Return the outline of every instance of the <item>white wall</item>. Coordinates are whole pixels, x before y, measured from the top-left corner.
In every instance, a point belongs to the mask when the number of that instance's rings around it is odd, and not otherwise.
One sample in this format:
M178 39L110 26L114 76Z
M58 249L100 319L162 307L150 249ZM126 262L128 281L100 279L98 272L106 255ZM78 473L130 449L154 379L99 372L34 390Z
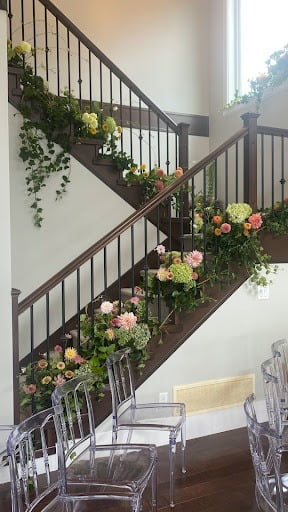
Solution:
M9 423L13 421L13 386L12 363L12 337L11 314L11 252L10 229L10 199L9 192L10 188L9 177L9 141L8 118L8 110L7 97L8 93L7 80L7 39L6 24L7 14L5 10L0 10L0 63L1 68L0 81L0 91L1 89L0 102L1 119L0 128L0 146L1 162L0 185L1 192L0 211L1 253L0 260L0 314L1 336L1 352L3 356L0 359L0 372L1 376L0 385L1 404L0 413L0 423Z
M137 2L132 0L101 2L85 0L85 9L81 9L77 0L55 0L55 4L69 18L123 71L163 110L196 114L208 114L208 63L207 56L209 35L207 14L211 1L205 0L164 0Z

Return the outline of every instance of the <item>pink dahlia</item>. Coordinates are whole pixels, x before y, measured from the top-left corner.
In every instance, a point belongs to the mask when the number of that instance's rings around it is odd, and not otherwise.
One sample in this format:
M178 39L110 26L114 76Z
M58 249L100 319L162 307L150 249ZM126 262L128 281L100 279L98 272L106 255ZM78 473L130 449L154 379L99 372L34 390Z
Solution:
M66 379L62 376L64 375L58 374L57 377L55 375L53 382L54 385L57 386L62 385L65 381L66 383Z
M61 346L59 345L55 345L54 347L54 351L59 353L63 352L63 350Z
M230 232L231 230L231 225L228 223L224 223L220 226L221 232L226 234Z
M165 173L164 170L160 168L160 170L159 168L156 172L157 176L162 177L166 174Z
M186 255L185 261L191 268L195 268L199 266L202 263L203 259L203 253L199 251L195 250Z
M261 226L263 222L261 214L257 213L253 214L248 218L248 220L251 225L253 229L259 229Z
M133 312L126 312L117 317L120 319L120 327L126 330L129 330L136 326L137 320L136 314L135 316Z
M74 359L74 363L77 364L81 364L86 360L83 358L77 353L77 354Z

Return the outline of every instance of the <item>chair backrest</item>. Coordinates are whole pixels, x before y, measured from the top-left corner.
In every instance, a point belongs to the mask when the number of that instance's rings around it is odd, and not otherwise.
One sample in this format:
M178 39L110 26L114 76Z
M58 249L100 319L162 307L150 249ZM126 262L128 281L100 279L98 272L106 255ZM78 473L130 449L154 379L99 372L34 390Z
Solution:
M271 358L261 363L261 371L263 380L264 394L265 398L268 417L269 425L270 427L280 434L282 431L282 427L281 390L280 381L276 374L275 365L275 358Z
M256 493L258 505L262 508L264 502L263 510L268 510L280 512L284 511L284 502L283 491L281 483L280 466L277 450L281 443L281 437L274 431L270 428L258 423L254 406L255 394L250 394L244 402L244 409L246 417L250 450L256 479Z
M49 429L56 429L61 440L59 417L53 408L49 408L34 415L20 423L11 433L7 442L7 452L9 461L11 484L12 512L29 512L38 507L40 502L48 495L52 493L59 487L59 493L66 491L66 481L65 474L59 482L57 469L59 465L59 459L63 461L63 455L62 444L58 442L57 451L48 447Z
M117 424L118 415L128 407L136 405L135 390L134 377L133 372L129 358L130 349L126 348L113 353L107 358L106 363L107 364L109 381L112 397L112 404L114 420Z
M288 389L288 340L283 338L278 340L271 345L272 354L275 359L275 370L280 381L281 386L282 390L282 395L281 400L287 402L288 400L286 397Z
M60 415L61 435L63 439L65 454L65 460L71 460L71 453L74 453L76 449L88 441L94 446L96 442L95 435L95 425L94 416L90 393L91 388L95 379L92 375L85 375L76 377L56 387L52 395L52 404L59 407Z

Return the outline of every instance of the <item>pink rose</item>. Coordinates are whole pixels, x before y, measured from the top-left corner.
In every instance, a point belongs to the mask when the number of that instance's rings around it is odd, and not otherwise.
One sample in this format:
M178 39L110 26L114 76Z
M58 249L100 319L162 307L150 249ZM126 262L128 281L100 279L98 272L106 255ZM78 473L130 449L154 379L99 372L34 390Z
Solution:
M121 323L121 321L119 317L114 317L116 318L112 318L110 324L112 325L110 326L116 327L120 327Z
M61 346L59 345L55 345L54 347L54 351L59 353L63 352L63 350Z
M228 223L224 223L220 226L221 232L226 234L230 232L231 230L231 225Z
M159 191L163 190L164 186L164 183L161 181L157 181L155 184L156 187L158 191Z
M130 298L130 302L135 305L136 305L138 304L140 299L139 298L139 297L134 296Z
M166 174L165 173L163 169L158 169L156 173L158 175L156 176L162 177Z
M263 222L261 214L257 213L253 214L248 218L248 221L251 225L253 229L259 229L261 226Z
M36 392L36 385L34 384L28 384L30 385L25 385L23 388L25 393L28 394L32 395L33 394Z

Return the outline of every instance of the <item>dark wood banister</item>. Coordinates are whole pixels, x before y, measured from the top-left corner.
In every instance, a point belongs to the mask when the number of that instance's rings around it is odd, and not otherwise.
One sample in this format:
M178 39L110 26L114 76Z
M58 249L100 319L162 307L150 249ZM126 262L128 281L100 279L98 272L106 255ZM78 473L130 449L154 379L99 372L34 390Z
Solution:
M116 227L62 269L19 303L18 315L19 315L31 306L83 264L114 240L141 218L148 214L181 186L186 184L188 180L195 176L199 172L228 149L236 142L248 134L248 128L243 128L238 131L230 138L188 170L175 182L160 192L144 205L132 214L122 223Z
M91 40L82 32L49 0L38 0L45 7L77 38L96 56L129 88L160 118L176 133L178 134L179 129L177 124L155 104L141 91L133 81L129 79L127 75L120 70Z
M279 136L288 137L288 129L272 127L268 126L258 125L257 128L257 133L259 134L270 135Z

